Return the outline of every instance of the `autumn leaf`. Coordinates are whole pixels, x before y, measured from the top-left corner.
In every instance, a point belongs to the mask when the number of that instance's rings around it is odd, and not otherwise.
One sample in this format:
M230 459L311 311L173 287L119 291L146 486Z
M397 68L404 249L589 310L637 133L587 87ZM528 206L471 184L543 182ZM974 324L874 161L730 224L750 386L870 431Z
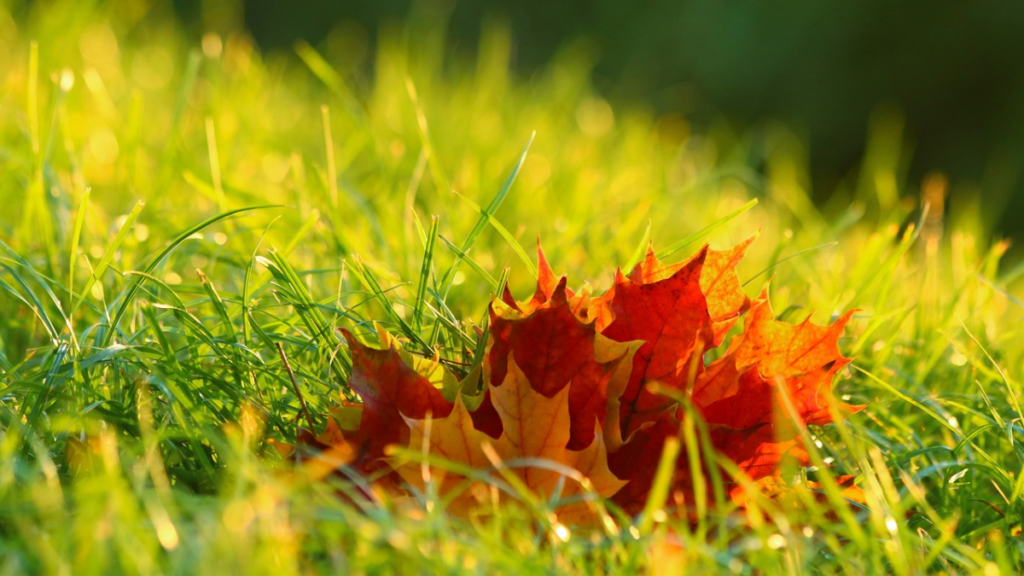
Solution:
M839 353L838 340L852 313L848 313L829 326L818 326L807 320L797 325L775 320L764 292L746 318L743 333L737 335L728 353L704 368L694 382L688 398L708 426L712 444L717 451L732 460L749 479L756 481L778 475L786 465L804 466L809 461L798 428L808 424L823 425L833 421L833 413L850 414L862 408L837 402L831 394L831 383L837 373L850 362ZM653 425L636 433L612 459L612 470L630 480L630 486L615 497L616 502L628 509L642 506L657 462L651 452L659 452L669 436L678 434L682 421L682 409L659 413ZM686 453L679 456L675 487L685 494L690 488ZM635 463L630 455L639 452L646 453L647 462ZM784 408L787 399L795 412L789 415ZM742 501L738 487L732 495Z
M363 407L358 431L351 436L357 439L369 470L378 467L377 460L384 455L384 448L391 444L404 443L408 437L408 429L403 418L422 418L429 414L443 416L448 414L452 407L444 398L440 389L431 383L427 377L411 368L400 356L398 346L390 337L382 332L382 343L385 349L375 349L363 344L348 331L342 331L352 354L353 366L348 385L360 395Z
M495 440L475 428L472 419L461 398L457 398L451 411L445 418L419 419L405 418L412 432L408 444L410 451L425 449L431 454L478 469L489 469L492 464L486 453L487 446L492 446L495 454L506 464L515 463L514 473L530 491L544 498L549 498L560 483L564 482L559 494L564 499L590 490L602 496L610 496L626 484L609 471L605 445L600 433L595 433L590 444L579 450L569 450L571 420L569 407L570 388L564 385L550 397L539 392L513 358L508 363L501 386L489 385L494 406L503 424L503 433ZM425 484L422 466L407 462L395 469L409 485L422 489ZM441 495L450 492L464 480L462 476L439 469L430 474L439 482ZM562 465L579 473L579 477L566 482L563 474L551 468L550 463ZM465 507L475 491L462 492L454 505Z
M705 297L714 332L714 346L719 346L727 333L749 306L750 300L742 290L736 268L757 236L756 234L728 250L720 251L707 248L699 279L700 288ZM659 261L651 245L644 260L636 266L629 276L632 282L642 284L651 284L668 278L697 258L701 253L687 261L671 265L667 265Z
M782 509L801 510L807 510L807 501L813 501L819 506L828 506L833 503L826 492L823 483L815 481L808 481L801 484L793 485L777 482L762 482L758 487L762 495L771 496ZM868 504L868 498L863 489L856 485L854 475L839 475L832 478L839 497L845 502L841 504L854 512L862 511ZM824 515L832 521L839 521L838 509L826 510ZM738 503L743 504L745 495L741 493L734 498ZM917 512L907 511L906 515L908 519L914 516ZM808 495L800 495L800 490L807 490L812 492Z
M699 282L707 251L706 246L692 259L666 278L648 283L641 277L634 281L618 273L613 287L604 295L596 299L590 310L597 329L603 336L620 342L643 341L633 360L632 374L620 400L620 415L624 438L636 431L643 423L652 421L672 403L669 398L651 393L647 384L654 382L680 390L702 370L701 356L713 340L711 321L705 296Z
M597 333L593 324L581 322L568 299L569 292L564 277L546 297L544 302L536 305L530 313L525 313L518 307L512 307L499 302L491 303L490 338L486 352L485 377L492 387L500 387L506 378L510 363L516 362L535 391L547 397L553 397L568 386L570 449L582 449L593 441L595 427L604 428L609 384L613 378L626 378L627 372L622 370L629 346L615 342Z
M626 444L611 456L611 469L631 482L614 500L628 509L642 507L666 438L679 434L684 412L676 404L678 396L685 396L706 421L714 449L731 459L753 481L780 474L784 464L804 465L808 460L795 426L831 423L833 411L851 413L859 408L836 402L831 394L831 381L848 362L838 351L838 339L853 312L847 313L831 326L817 326L807 320L796 326L773 318L766 293L752 303L742 291L735 268L754 238L725 251L704 249L683 263L664 265L650 249L645 259L625 278L620 274L607 294L596 299L591 311L601 334L618 340L639 339L645 342L638 353L628 385L622 397L621 415ZM736 336L727 354L706 367L700 358L707 349L720 345L741 314L749 309L742 333ZM680 454L674 484L685 494L689 489L688 455ZM797 412L793 419L781 409L781 395L786 394ZM652 392L654 388L676 391L670 397Z
M766 376L790 376L808 372L841 358L837 341L855 311L849 311L830 326L819 326L811 323L809 318L797 325L775 320L765 292L746 318L743 339L736 350L737 362L743 366L757 364Z
M836 374L851 361L839 352L838 340L854 311L846 313L830 326L819 326L810 322L809 318L797 325L775 320L768 302L767 293L763 293L746 318L744 331L733 344L732 351L708 366L694 384L692 398L709 423L744 428L777 420L787 421L790 415L777 413L781 403L780 394L787 393L796 408L796 416L801 424L823 425L832 422L830 407L851 414L861 408L837 402L831 395L831 384Z
M658 260L652 246L646 256L626 278L619 272L612 288L604 295L595 299L589 310L601 335L619 341L641 340L645 342L634 361L633 373L624 394L620 409L624 435L628 436L646 422L652 421L671 403L666 398L651 394L647 388L651 381L680 391L701 374L703 367L700 359L705 351L719 345L750 302L740 285L736 268L755 236L726 251L712 250L706 246L690 259L680 263L667 265Z
M509 307L524 314L529 314L549 301L563 279L557 276L551 267L545 255L538 237L537 244L538 265L537 270L537 286L533 295L528 301L518 302L512 294L508 286L504 287L500 300ZM574 292L563 285L561 288L564 292L567 300L574 299Z

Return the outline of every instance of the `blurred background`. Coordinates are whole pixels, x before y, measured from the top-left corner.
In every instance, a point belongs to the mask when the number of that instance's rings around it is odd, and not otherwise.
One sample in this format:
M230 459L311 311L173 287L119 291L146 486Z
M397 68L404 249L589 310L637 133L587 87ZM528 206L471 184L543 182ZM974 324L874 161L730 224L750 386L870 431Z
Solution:
M935 208L927 222L933 231L960 230L987 247L1004 236L1017 240L1007 258L1013 266L1024 254L1024 63L1018 48L1024 24L1024 4L1000 0L979 4L868 1L833 6L802 0L773 5L695 0L597 1L352 0L0 0L0 70L3 74L7 170L0 172L0 194L10 192L12 218L26 230L46 230L41 214L59 214L54 230L61 232L87 186L109 217L127 212L140 197L169 225L184 225L196 214L268 201L295 201L303 218L320 208L350 227L352 210L386 219L415 207L419 214L443 214L455 238L474 221L449 203L451 189L488 203L533 130L538 134L521 173L522 190L503 204L513 237L559 236L580 263L586 254L574 235L630 252L651 221L651 239L693 232L755 197L763 205L736 229L767 228L795 236L799 248L838 238L855 222L869 230L905 230L920 217L924 198ZM67 194L24 195L26 173L41 169L43 189ZM336 132L337 167L324 163L324 124ZM350 237L342 253L380 252ZM31 65L30 42L37 42L39 61Z
M1000 0L982 3L887 2L825 3L803 0L775 3L726 2L707 0L647 0L640 2L589 0L490 2L483 0L376 0L372 3L347 0L246 0L239 2L176 0L174 6L183 23L197 31L245 26L263 52L292 52L296 40L305 40L362 74L370 74L377 32L408 21L409 31L440 32L449 54L473 57L484 27L494 22L507 24L511 32L513 72L526 79L561 53L572 52L588 64L595 88L614 105L646 106L657 114L678 114L688 129L726 139L733 137L757 138L759 132L780 123L795 134L805 154L814 198L821 203L865 182L857 169L871 156L899 159L892 167L896 180L918 187L932 171L947 175L952 203L978 203L982 219L999 231L1019 238L1024 232L1024 180L1020 175L1024 152L1024 60L1021 56L1024 4Z

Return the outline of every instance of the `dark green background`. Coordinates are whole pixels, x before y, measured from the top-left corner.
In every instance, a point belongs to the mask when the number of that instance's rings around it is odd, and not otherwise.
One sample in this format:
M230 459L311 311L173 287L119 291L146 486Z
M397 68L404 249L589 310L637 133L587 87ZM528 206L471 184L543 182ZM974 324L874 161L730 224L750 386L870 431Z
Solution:
M807 140L816 196L826 198L843 179L850 180L864 153L869 116L882 105L900 111L905 119L905 141L911 151L906 192L912 195L924 174L939 170L951 176L953 194L966 194L980 186L984 212L1006 232L1024 234L1024 178L1020 178L1024 146L1024 2L860 1L855 2L700 0L520 0L498 3L470 0L425 3L406 0L344 1L310 0L244 0L244 23L263 50L290 50L298 37L317 45L340 23L364 29L370 47L381 22L424 18L446 23L451 50L472 54L485 19L502 19L510 23L515 43L514 66L525 77L567 45L585 46L593 52L595 84L612 102L642 102L660 111L679 111L699 127L724 118L736 131L755 130L769 120L783 120ZM196 22L204 16L200 0L177 0L176 5L185 22Z

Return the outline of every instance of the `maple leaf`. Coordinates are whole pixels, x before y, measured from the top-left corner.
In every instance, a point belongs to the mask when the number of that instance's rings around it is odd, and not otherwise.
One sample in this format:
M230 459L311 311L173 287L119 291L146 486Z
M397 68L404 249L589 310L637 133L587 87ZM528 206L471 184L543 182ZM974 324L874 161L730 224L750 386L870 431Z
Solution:
M614 284L605 295L595 299L590 311L597 329L603 336L620 342L643 341L633 360L632 374L621 398L620 415L624 436L629 436L645 422L652 421L672 403L671 399L649 392L648 383L656 381L665 386L680 389L702 369L701 356L714 339L706 298L700 286L700 276L707 254L706 246L693 258L666 277L649 283L642 274L634 275L636 282L618 273Z
M809 318L797 325L775 320L765 292L751 309L745 321L744 336L736 350L737 362L744 366L758 363L763 374L787 376L805 373L842 357L838 347L838 339L855 311L849 311L830 326L819 326L811 323Z
M323 432L316 436L309 430L299 430L296 443L307 453L296 454L296 446L277 443L273 445L283 457L291 458L301 463L304 474L307 478L319 480L334 474L343 466L353 466L363 473L368 472L369 461L366 457L365 445L358 431L358 426L344 431L334 417L330 417Z
M373 473L379 486L388 489L397 488L388 463L384 460L386 447L408 441L409 429L403 418L421 418L436 414L448 414L452 409L451 401L472 385L473 378L479 379L479 370L460 382L437 361L408 353L387 331L377 325L381 348L373 348L363 344L348 331L342 330L352 354L353 368L348 384L361 395L362 403L345 402L331 408L324 431L317 435L308 430L300 429L295 446L274 442L274 447L282 456L300 462L307 478L320 479L337 472L340 467L347 466L364 475ZM497 436L500 432L500 421L497 433L489 429L486 410L480 410L484 400L489 405L489 393L469 401L476 411L472 417L480 416L477 428ZM368 497L372 496L361 487L357 487ZM303 448L302 453L297 453L296 446Z
M563 290L567 300L573 299L575 295L573 291L567 288L564 283L565 277L560 278L556 275L550 265L543 251L539 237L537 243L538 266L537 271L537 287L530 300L523 302L517 302L506 284L503 291L501 299L507 306L524 314L529 314L548 302L553 296L556 290Z
M589 309L600 334L619 341L638 339L644 342L636 356L630 381L623 392L620 413L625 444L611 455L611 470L631 482L614 500L629 509L643 504L667 437L678 435L684 416L677 399L682 396L698 410L708 426L713 448L736 463L743 473L755 480L778 475L786 462L802 466L808 461L796 426L831 423L834 409L848 414L860 408L836 402L831 395L831 381L848 362L838 351L838 339L853 313L849 312L830 326L817 326L807 320L796 326L773 318L766 291L753 303L743 292L735 269L754 237L726 251L703 249L685 262L666 265L658 260L652 248L626 278L619 272L612 288ZM720 345L742 314L748 311L742 333L735 338L726 355L706 367L701 358L706 350ZM680 454L673 485L685 494L691 486L687 454ZM797 413L792 419L780 409L785 394ZM668 395L654 392L654 388L675 392Z
M422 418L429 414L443 416L450 412L451 404L446 401L442 393L427 377L410 367L401 357L397 343L385 333L381 331L381 338L384 349L375 349L363 344L348 331L342 330L351 352L353 367L348 380L349 386L359 394L362 400L362 409L359 427L348 442L360 445L359 451L366 453L362 456L369 470L377 467L376 461L384 455L384 449L387 445L406 442L409 430L402 417Z
M748 479L756 482L768 478L777 478L785 466L805 466L808 460L802 439L792 426L776 427L773 422L744 429L720 425L709 425L708 435L710 447L733 462ZM684 417L681 410L664 412L657 419L638 430L620 450L610 455L610 468L616 475L629 481L626 487L613 497L613 501L629 512L639 511L646 503L666 441L671 437L681 438ZM675 472L672 478L672 492L682 494L687 502L693 502L693 479L687 450L684 446L677 458ZM744 498L742 488L737 483L729 494L739 504ZM702 466L702 473L707 474L707 469Z
M712 446L735 463L742 472L755 481L777 476L785 465L805 466L809 460L797 427L809 424L822 425L832 422L834 413L852 413L862 408L837 402L831 395L831 383L837 373L850 362L839 353L838 339L853 313L847 313L830 326L818 326L807 320L797 325L775 320L765 292L752 307L745 321L743 333L737 336L727 354L709 365L696 377L688 398L707 423ZM611 459L613 471L630 480L630 486L615 497L616 502L628 509L635 509L643 504L660 452L667 438L679 434L683 410L677 409L659 413L653 425L638 431ZM686 494L691 487L686 453L680 455L673 486ZM738 486L731 494L739 503L744 498ZM782 408L788 400L795 414L789 414ZM643 457L631 456L642 451Z
M711 250L706 246L690 259L680 263L667 265L658 260L652 247L627 277L618 272L614 286L604 295L595 299L589 310L601 335L621 342L639 340L645 342L634 360L633 373L625 390L620 408L624 435L628 436L645 423L656 419L672 402L665 397L652 394L646 387L652 382L680 390L704 371L701 357L706 350L719 345L750 302L739 283L736 267L756 235L728 250Z
M606 407L609 401L608 388L614 378L624 379L628 372L622 369L624 361L628 362L629 346L611 340L597 333L593 324L581 322L568 299L569 294L564 277L539 304L534 296L531 313L523 313L523 307L512 307L499 302L493 302L490 311L490 338L486 352L485 377L492 387L500 387L506 378L509 364L516 362L535 391L551 398L568 386L570 448L580 449L590 444L594 436L595 426L603 428L606 422Z
M580 476L562 486L559 496L566 498L590 490L602 496L611 496L626 484L608 469L607 452L601 433L595 433L590 444L579 450L569 450L570 432L570 388L564 385L549 398L538 390L512 357L508 362L501 386L490 385L491 398L503 425L503 433L495 440L476 428L460 396L447 417L428 419L405 418L411 432L408 445L410 450L426 449L431 454L477 469L489 469L493 464L486 452L488 445L502 461L517 464L513 471L531 492L545 498L551 497L565 476L548 463L560 464L578 472ZM439 482L441 495L447 494L466 479L460 475L436 468L430 475ZM397 467L398 472L407 483L422 489L425 484L422 466L408 463ZM453 505L457 507L472 506L473 493L471 489L460 494ZM581 513L571 508L562 512L572 517Z
M709 423L745 428L779 419L780 394L785 393L790 397L800 423L822 425L832 422L830 405L841 412L852 413L862 408L837 402L831 395L831 384L836 374L851 361L839 352L838 340L854 311L849 311L828 327L812 324L809 318L797 325L775 320L768 302L767 293L763 293L747 315L743 332L733 344L731 351L708 367L695 382L691 397ZM784 422L790 415L782 414L781 418Z
M708 248L701 269L699 281L700 288L705 297L714 332L714 346L720 345L726 334L749 306L750 300L742 290L736 268L757 236L756 234L728 250L721 251ZM649 249L644 260L637 264L629 276L631 281L642 284L651 284L668 278L697 258L700 253L689 260L671 265L664 264L657 258L652 245Z

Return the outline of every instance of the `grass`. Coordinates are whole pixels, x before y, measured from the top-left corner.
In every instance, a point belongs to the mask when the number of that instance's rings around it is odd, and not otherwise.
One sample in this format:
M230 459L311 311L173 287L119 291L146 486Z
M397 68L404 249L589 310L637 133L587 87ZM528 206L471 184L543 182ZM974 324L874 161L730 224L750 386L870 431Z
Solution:
M505 28L489 27L474 61L444 54L441 28L421 17L405 28L386 28L372 63L354 43L328 42L324 47L297 46L296 54L261 56L242 34L190 36L168 23L168 6L129 0L114 3L46 2L0 17L0 53L4 54L0 155L0 565L5 573L353 572L593 572L692 570L738 573L1020 572L1024 520L1021 303L1012 288L1022 269L1000 268L1006 244L994 240L972 199L942 210L943 183L939 177L920 185L903 179L908 152L895 140L880 145L821 208L811 201L800 140L776 125L740 135L723 126L693 134L683 118L609 105L587 84L589 60L572 46L531 79L508 73L511 44ZM322 427L329 406L350 395L344 384L350 363L337 328L368 335L376 321L400 336L413 353L437 354L457 372L480 360L482 326L488 297L506 282L522 297L531 290L533 241L539 236L556 271L603 289L648 241L682 257L705 240L723 247L762 230L740 271L751 293L771 278L773 308L787 319L814 313L820 322L854 307L860 309L842 345L856 361L835 386L852 403L870 403L867 409L839 425L811 430L815 469L794 471L793 482L820 481L817 500L810 489L795 490L796 502L755 501L764 514L742 513L721 502L722 478L709 477L704 485L707 511L693 523L667 517L657 505L636 518L614 516L599 529L573 533L550 523L542 510L505 509L495 520L456 520L424 502L391 502L367 508L337 497L342 487L292 474L267 441L292 442L301 420ZM869 504L861 510L845 507L833 477L855 474ZM685 440L701 443L699 426ZM888 126L873 141L893 137Z

